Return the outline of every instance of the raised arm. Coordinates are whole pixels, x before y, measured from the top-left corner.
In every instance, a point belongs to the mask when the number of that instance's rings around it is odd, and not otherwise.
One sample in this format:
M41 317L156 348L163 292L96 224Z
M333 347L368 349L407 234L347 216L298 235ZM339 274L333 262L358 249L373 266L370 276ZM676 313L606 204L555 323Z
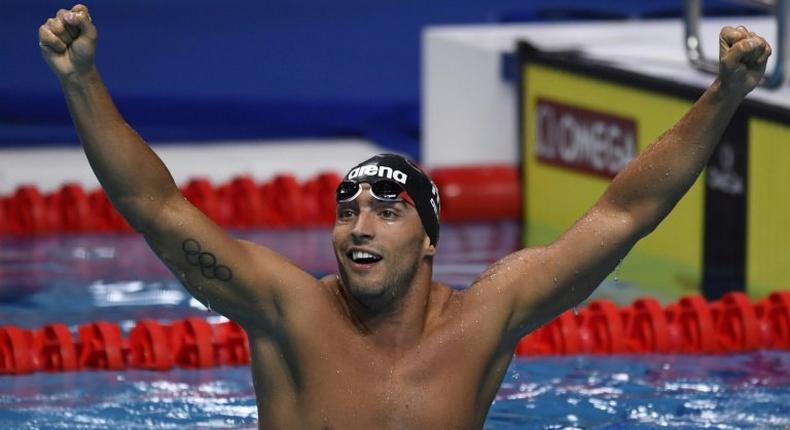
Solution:
M155 252L196 298L224 315L243 323L274 315L278 288L284 283L316 283L313 278L268 249L233 239L182 196L169 172L159 158L120 115L101 79L94 62L97 33L86 6L78 5L68 11L62 9L39 28L39 40L43 57L60 80L72 118L91 166L113 204L137 231L142 233Z
M720 74L690 110L671 128L619 173L596 204L560 238L548 246L523 250L505 258L481 277L479 283L499 283L498 288L507 290L510 303L510 333L520 336L587 298L628 252L637 241L652 231L671 210L691 186L703 169L739 104L762 78L771 49L765 40L744 28L724 27L720 35Z

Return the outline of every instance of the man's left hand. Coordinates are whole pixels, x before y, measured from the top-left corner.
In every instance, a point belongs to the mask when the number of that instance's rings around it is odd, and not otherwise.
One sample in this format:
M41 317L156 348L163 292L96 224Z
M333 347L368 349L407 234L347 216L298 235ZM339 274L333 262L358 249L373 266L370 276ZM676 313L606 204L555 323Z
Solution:
M735 28L726 25L721 31L719 39L720 47L719 79L722 87L726 92L743 97L758 85L764 74L768 57L770 56L772 51L770 46L762 37L742 26Z

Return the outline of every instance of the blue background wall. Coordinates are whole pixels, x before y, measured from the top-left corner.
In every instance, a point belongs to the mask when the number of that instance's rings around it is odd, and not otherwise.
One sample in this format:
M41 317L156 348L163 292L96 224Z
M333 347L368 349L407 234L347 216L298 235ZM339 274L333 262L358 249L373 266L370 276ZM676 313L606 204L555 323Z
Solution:
M173 0L107 1L87 2L100 32L97 62L107 84L127 119L150 141L281 137L338 136L367 136L382 144L417 155L419 140L419 86L420 34L424 25L446 23L474 23L570 19L625 18L679 15L681 0L613 1L592 5L588 1L546 0L526 2L522 0L421 0L290 0L240 1ZM72 3L46 0L3 0L5 18L0 33L0 146L77 142L57 82L40 57L37 41L37 27L61 7L68 8ZM725 3L706 1L707 9L733 8Z

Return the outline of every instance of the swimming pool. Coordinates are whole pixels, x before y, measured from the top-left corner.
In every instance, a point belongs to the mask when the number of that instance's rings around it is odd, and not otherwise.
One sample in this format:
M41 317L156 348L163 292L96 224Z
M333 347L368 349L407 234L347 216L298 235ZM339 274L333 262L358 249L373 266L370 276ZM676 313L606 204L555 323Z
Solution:
M722 356L595 356L517 358L511 365L486 422L487 429L513 429L534 428L557 429L707 428L738 429L784 428L790 425L790 352L762 352ZM0 303L0 325L13 324L31 329L55 321L71 325L103 319L118 321L127 329L132 321L144 318L171 320L192 316L219 318L191 299L154 256L140 237L129 235L60 235L24 239L0 238L0 290L22 291L14 302ZM20 376L0 376L0 429L210 429L255 429L257 414L248 368L242 366L197 370L97 372L38 373ZM467 285L487 264L518 247L518 224L502 222L491 224L464 224L443 226L442 249L436 263L436 277L455 286ZM262 230L238 232L241 237L271 246L318 276L336 270L327 229L298 230Z

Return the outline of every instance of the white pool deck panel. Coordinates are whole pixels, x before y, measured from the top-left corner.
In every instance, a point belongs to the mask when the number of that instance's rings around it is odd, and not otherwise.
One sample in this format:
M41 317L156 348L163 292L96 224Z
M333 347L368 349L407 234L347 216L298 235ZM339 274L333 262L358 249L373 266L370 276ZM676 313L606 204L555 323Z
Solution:
M518 163L517 85L502 78L501 65L503 53L515 54L518 41L526 41L542 51L560 51L575 50L581 52L586 60L641 74L645 76L680 82L701 88L707 87L714 80L714 75L698 71L689 64L684 51L684 27L681 19L573 23L443 26L428 27L423 32L422 109L423 133L422 160L429 166L487 163ZM704 20L700 29L702 48L706 56L718 59L718 31L725 25L743 25L761 35L775 47L777 34L775 19L768 17L730 17ZM790 109L790 88L786 84L779 90L757 89L747 97ZM772 71L775 63L771 57L766 70Z
M279 174L290 174L303 181L323 172L334 172L342 174L357 163L385 150L368 141L350 139L219 142L195 145L185 143L153 144L152 147L164 162L179 185L197 177L206 178L218 185L240 175L248 175L259 181L265 181ZM47 192L57 189L65 182L77 183L88 189L96 189L99 185L80 146L71 145L38 149L0 149L0 195L7 195L23 184L36 185L42 191Z

